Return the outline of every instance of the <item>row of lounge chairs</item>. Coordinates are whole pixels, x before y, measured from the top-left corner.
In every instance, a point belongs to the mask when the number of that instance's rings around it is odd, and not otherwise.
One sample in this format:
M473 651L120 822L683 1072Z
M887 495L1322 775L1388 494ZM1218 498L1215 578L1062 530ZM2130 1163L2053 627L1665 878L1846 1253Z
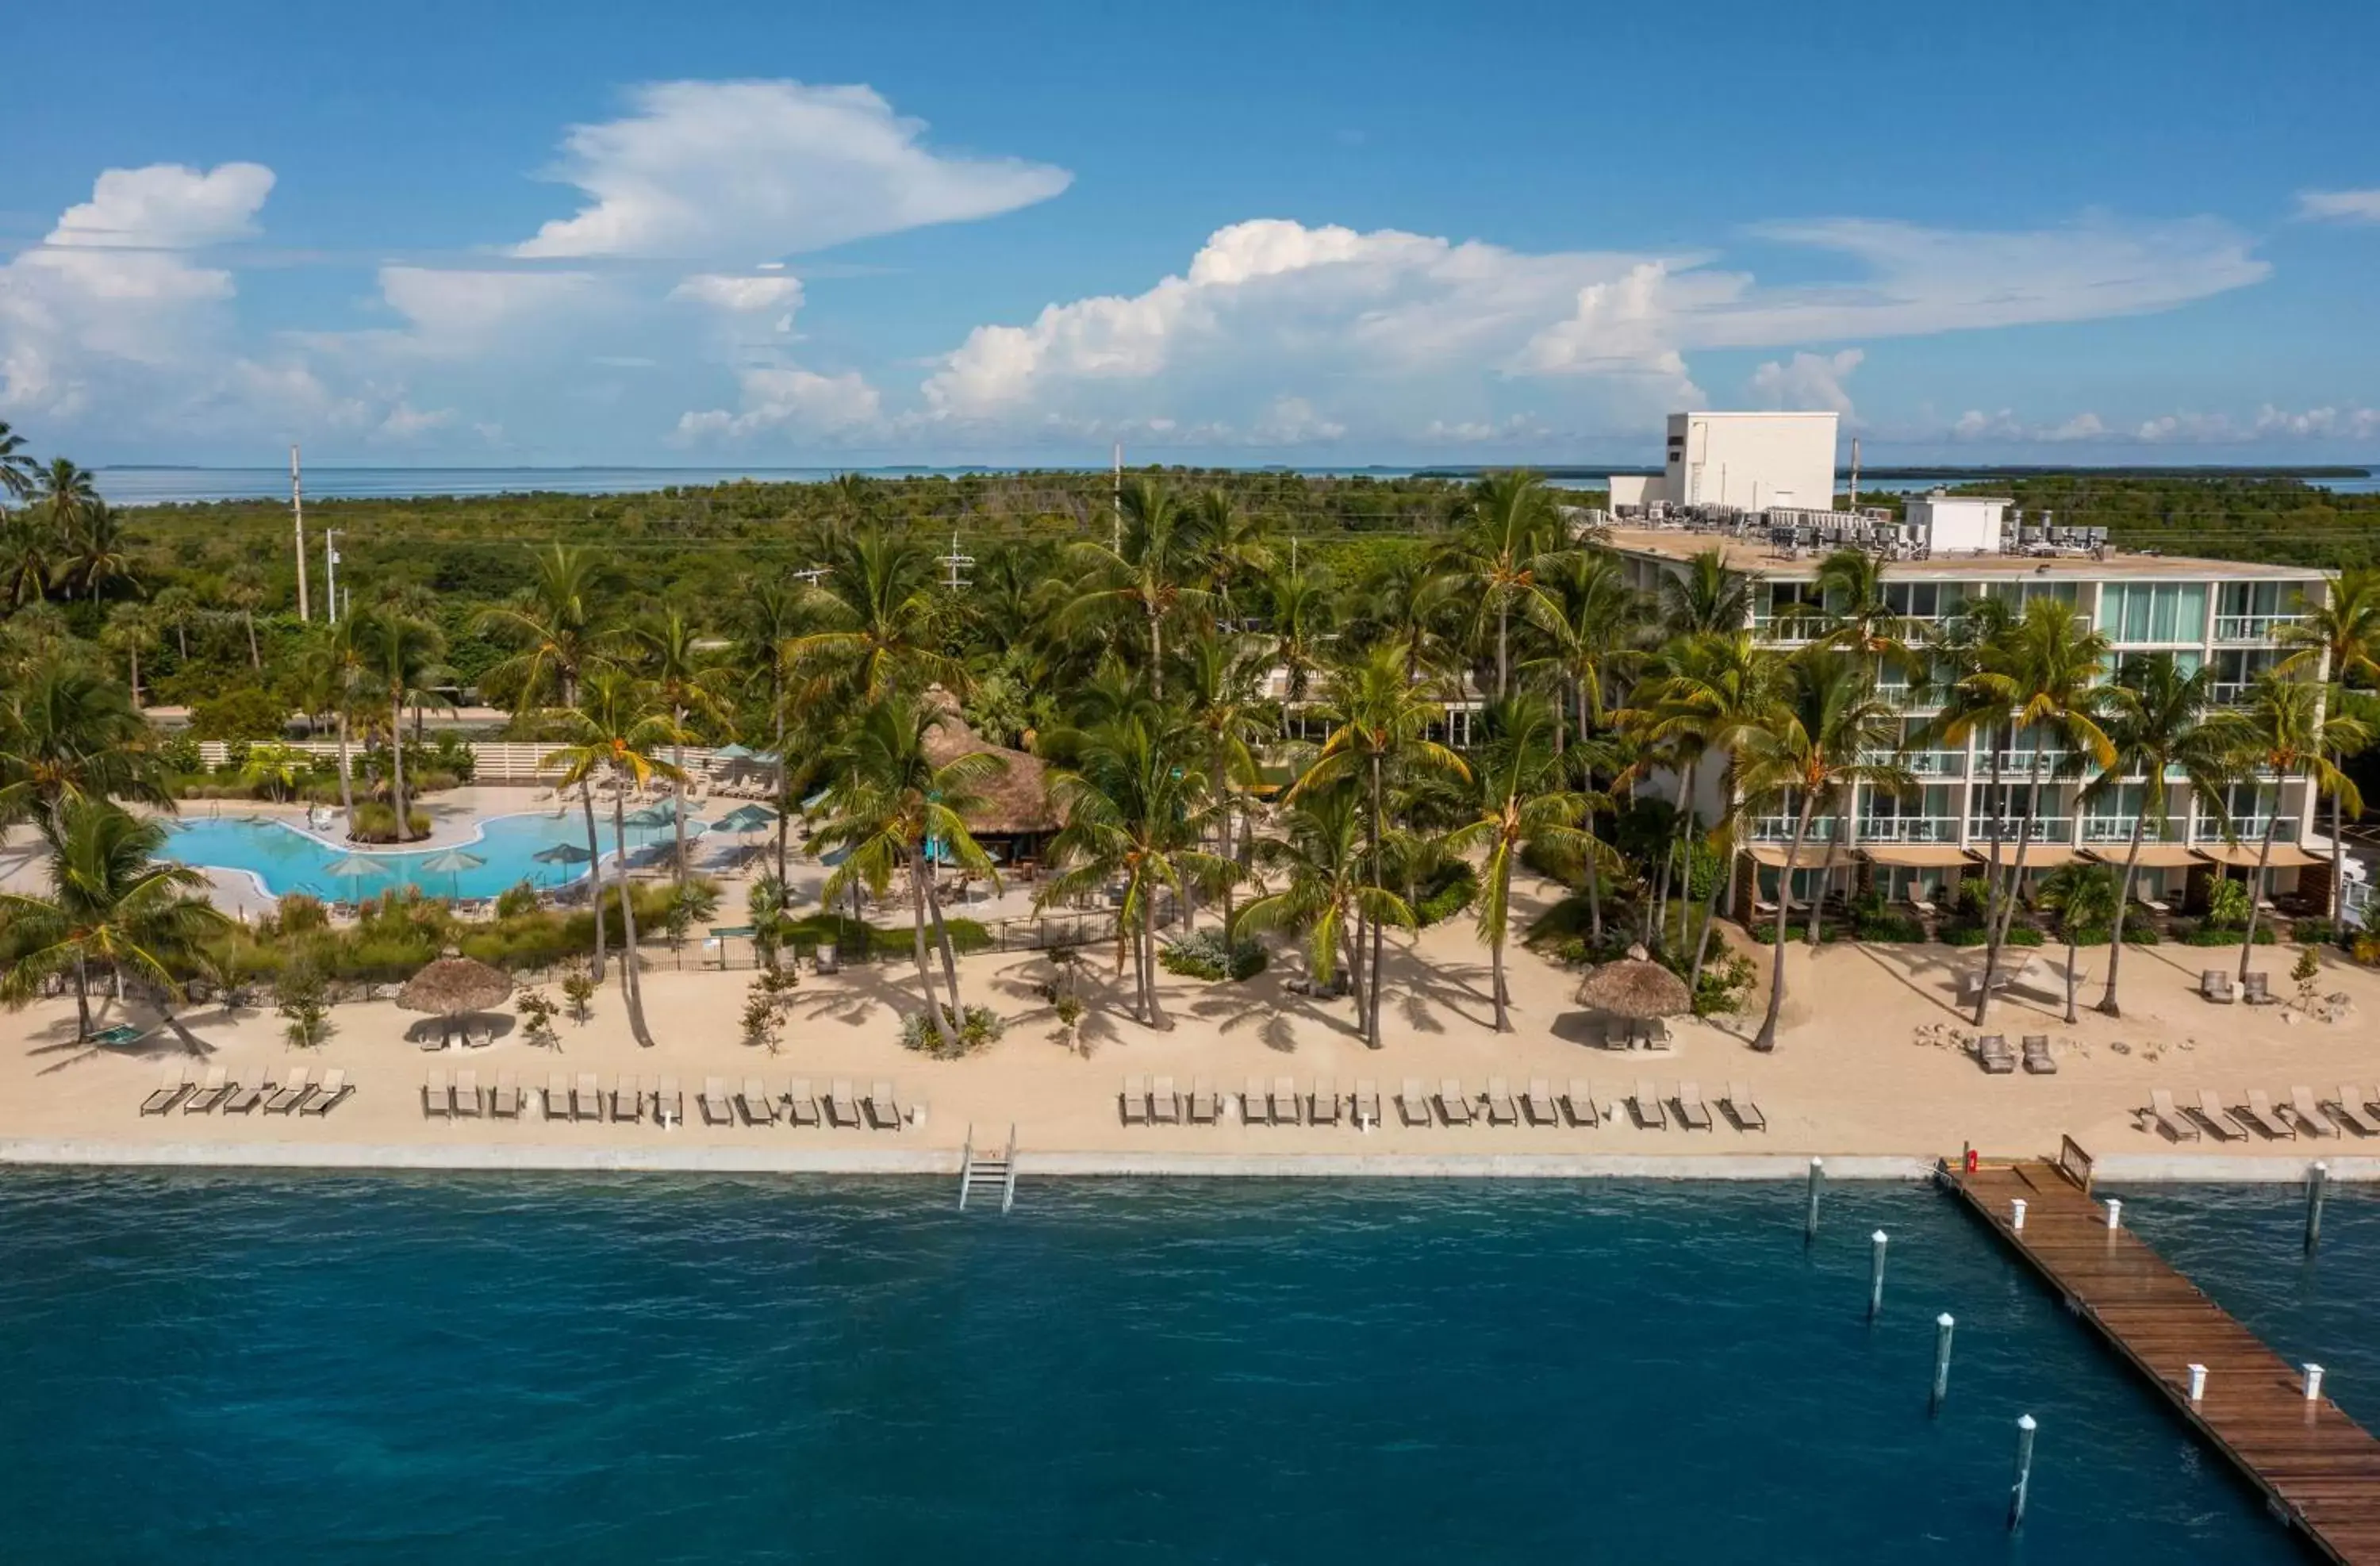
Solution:
M2010 1049L2006 1036L1986 1034L1974 1040L1973 1052L1981 1068L1986 1074L2008 1074L2017 1070L2018 1057ZM2058 1069L2047 1035L2023 1036L2022 1045L2023 1068L2030 1074L2054 1074Z
M1667 1019L1656 1017L1639 1020L1591 1018L1578 1024L1580 1041L1589 1046L1618 1050L1669 1050L1674 1045Z
M2268 975L2263 972L2252 972L2243 976L2235 992L2231 973L2221 968L2202 971L2200 989L2203 999L2214 1003L2228 1004L2242 1000L2252 1005L2271 1005L2280 1003L2280 998L2270 992Z
M855 1093L849 1080L837 1078L824 1097L815 1096L807 1078L770 1086L755 1076L731 1093L724 1077L707 1077L696 1101L706 1123L760 1125L782 1121L792 1126L898 1128L907 1114L890 1082L876 1082L865 1095ZM685 1121L685 1097L674 1075L659 1076L649 1087L637 1074L619 1074L607 1088L597 1073L552 1073L541 1093L543 1119L638 1123L650 1113L655 1124L666 1127ZM451 1082L443 1070L430 1071L421 1088L422 1111L427 1118L518 1118L528 1099L510 1072L498 1073L493 1087L481 1089L476 1070L456 1071Z
M825 1096L816 1095L808 1079L795 1078L777 1086L757 1077L747 1077L731 1096L722 1078L708 1077L698 1103L707 1124L735 1124L765 1125L782 1120L791 1127L900 1129L921 1106L903 1104L892 1082L877 1080L865 1094L855 1092L851 1079L834 1079Z
M298 1066L278 1082L271 1066L260 1066L249 1080L234 1079L228 1067L211 1067L201 1082L191 1065L167 1067L158 1088L150 1093L139 1107L140 1115L166 1115L174 1112L242 1114L259 1111L270 1114L325 1115L355 1091L342 1068L330 1069L320 1083L310 1082L310 1068Z
M1605 1118L1590 1083L1573 1078L1558 1097L1546 1078L1532 1079L1517 1097L1504 1077L1491 1077L1485 1091L1474 1094L1456 1079L1443 1079L1433 1093L1420 1078L1405 1078L1394 1101L1403 1124L1559 1126L1595 1127ZM1381 1097L1373 1079L1359 1079L1350 1094L1341 1094L1332 1077L1318 1078L1304 1092L1293 1077L1249 1078L1237 1102L1245 1124L1338 1125L1344 1119L1362 1130L1382 1123ZM1127 1075L1119 1097L1123 1124L1214 1123L1222 1117L1226 1101L1204 1077L1194 1078L1187 1096L1178 1092L1172 1077ZM1633 1094L1612 1100L1616 1115L1623 1103L1636 1124L1666 1130L1674 1106L1679 1125L1691 1130L1711 1130L1715 1123L1694 1082L1682 1082L1667 1094L1641 1080ZM1718 1103L1737 1130L1766 1131L1766 1115L1742 1083L1731 1083Z
M2350 1132L2359 1138L2380 1136L2380 1093L2350 1085L2322 1100L2306 1086L2292 1086L2287 1105L2277 1108L2265 1091L2257 1090L2227 1099L2202 1088L2195 1104L2186 1111L2178 1108L2170 1090L2153 1089L2150 1106L2137 1112L2143 1129L2162 1133L2169 1141L2198 1141L2210 1135L2216 1142L2246 1141L2252 1135L2267 1140L2294 1139L2301 1134L2316 1137L2337 1137Z

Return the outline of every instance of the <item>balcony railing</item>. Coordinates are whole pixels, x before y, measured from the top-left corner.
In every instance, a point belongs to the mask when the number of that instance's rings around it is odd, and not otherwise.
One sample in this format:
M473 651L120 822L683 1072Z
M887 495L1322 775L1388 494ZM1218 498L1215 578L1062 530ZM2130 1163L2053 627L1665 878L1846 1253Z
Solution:
M2217 642L2248 642L2267 640L2273 636L2277 627L2301 623L2306 617L2299 614L2254 614L2234 615L2217 614L2215 623L2215 637Z
M1913 844L1956 844L1960 837L1960 819L1955 817L1894 816L1861 818L1859 824L1859 837L1862 842Z
M2215 682L2209 687L2211 703L2216 706L2234 706L2243 703L2253 687L2253 681L2238 682Z
M2004 774L2022 774L2028 772L2037 754L2043 775L2048 776L2069 759L2070 753L2062 749L2042 749L2036 752L2033 750L2005 750L1999 753L1999 764ZM1989 767L1990 756L1987 751L1983 758L1983 766Z
M2232 823L2233 833L2242 845L2252 848L2260 845L2269 819L2269 816L2236 817ZM2294 818L2283 818L2275 831L2274 839L2277 844L2294 843L2301 824ZM2201 844L2224 842L2223 832L2211 822L2201 822L2194 832L2193 842Z
M1752 837L1756 841L1791 844L1798 823L1794 816L1771 816L1755 819L1752 825ZM1840 818L1830 815L1813 819L1808 829L1807 841L1814 844L1833 842L1839 834Z
M2028 822L2019 818L2005 819L2000 826L2001 840L2006 844L2014 844L2022 834L2037 843L2070 843L2073 840L2074 818L2068 816L2036 816ZM1968 834L1970 846L1987 847L1991 835L1991 826L1988 819L1979 819L1972 824Z

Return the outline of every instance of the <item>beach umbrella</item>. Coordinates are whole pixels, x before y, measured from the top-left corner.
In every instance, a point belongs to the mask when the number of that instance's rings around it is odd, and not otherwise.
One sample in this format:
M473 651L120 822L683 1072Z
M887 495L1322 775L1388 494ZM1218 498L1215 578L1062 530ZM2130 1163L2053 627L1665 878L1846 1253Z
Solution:
M559 842L531 856L537 862L559 866L571 866L588 863L595 856L588 850L571 842Z
M451 847L429 856L418 863L418 869L432 873L449 873L453 878L453 892L459 899L459 876L464 871L481 868L486 862L483 858L462 849Z
M736 743L731 743L713 750L714 759L724 760L744 760L753 759L757 753L748 747Z
M1599 965L1588 973L1581 984L1575 999L1580 1005L1634 1021L1684 1014L1692 1009L1692 999L1684 980L1669 968L1647 958L1642 947L1632 947L1629 957Z
M348 902L358 901L355 883L364 878L386 873L386 868L377 857L357 853L349 853L335 859L322 868L322 875L350 880Z
M776 819L777 812L765 806L754 803L742 806L721 819L716 824L718 830L743 832L755 831L771 824Z
M435 1014L450 1021L464 1014L484 1011L504 1002L514 990L512 976L485 963L462 956L450 947L445 954L424 966L399 991L396 1003L404 1009Z

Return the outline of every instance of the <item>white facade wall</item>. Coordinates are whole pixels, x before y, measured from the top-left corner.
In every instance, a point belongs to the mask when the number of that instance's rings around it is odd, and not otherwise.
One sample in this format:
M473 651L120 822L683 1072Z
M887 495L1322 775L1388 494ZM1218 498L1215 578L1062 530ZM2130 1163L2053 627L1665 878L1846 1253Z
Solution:
M1664 490L1670 502L1685 504L1731 505L1751 511L1783 505L1825 511L1833 507L1838 417L1834 412L1687 412L1668 417Z
M1907 520L1920 530L1935 555L1960 553L1997 553L2001 551L2006 512L2012 502L2004 498L1965 497L1937 493L1922 497L1912 497L1907 504Z
M1668 490L1666 478L1659 476L1615 475L1609 478L1609 505L1614 511L1623 507L1644 507L1675 499Z

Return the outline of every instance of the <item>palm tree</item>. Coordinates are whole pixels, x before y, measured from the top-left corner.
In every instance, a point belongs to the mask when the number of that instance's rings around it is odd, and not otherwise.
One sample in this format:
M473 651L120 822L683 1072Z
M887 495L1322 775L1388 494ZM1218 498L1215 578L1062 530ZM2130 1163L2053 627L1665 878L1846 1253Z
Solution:
M1050 859L1059 868L1037 897L1037 906L1085 892L1121 877L1125 885L1118 916L1120 939L1128 931L1135 962L1136 1015L1145 1025L1165 1030L1172 1026L1158 1002L1155 927L1158 900L1165 889L1183 898L1190 882L1220 877L1226 863L1196 847L1213 812L1209 783L1196 763L1202 735L1134 713L1101 723L1078 737L1075 764L1053 774L1050 792L1065 823L1050 844Z
M79 508L79 517L67 543L70 556L66 574L68 580L82 590L89 601L97 601L104 586L118 580L128 581L137 589L138 581L131 577L124 528L115 510L94 497Z
M147 977L175 1000L181 994L174 973L190 965L201 942L229 924L200 892L207 881L200 872L160 859L166 833L161 822L134 817L103 798L67 797L41 816L41 831L51 859L48 895L0 892L0 941L11 958L0 977L0 1001L18 1006L38 994L42 978L71 971L78 1005L78 1041L91 1037L90 978L94 965Z
M935 562L927 546L871 526L831 547L827 575L802 594L801 610L819 627L794 638L795 657L822 668L864 699L873 701L898 687L916 691L937 682L961 697L967 687L964 664L945 653L933 586Z
M1581 796L1560 787L1560 762L1549 743L1556 722L1552 710L1539 698L1524 696L1498 703L1489 712L1488 739L1474 771L1473 818L1442 839L1444 851L1457 855L1485 850L1475 914L1480 939L1490 946L1495 1032L1512 1032L1505 967L1512 870L1521 855L1532 846L1592 857L1601 846L1577 825L1585 814Z
M682 743L682 732L645 684L622 670L604 667L584 677L579 705L557 714L568 743L540 761L540 769L560 768L557 792L577 787L587 804L591 850L599 856L590 865L597 927L597 973L600 978L605 911L599 844L593 839L591 780L600 771L620 785L613 796L614 846L620 869L620 904L624 921L623 985L633 1036L643 1048L654 1045L641 1006L635 904L626 864L625 794L645 788L656 778L677 783L684 776L677 768L658 757L660 747Z
M395 842L408 841L411 834L404 766L403 712L406 707L446 700L431 684L445 650L443 637L432 623L386 604L371 606L351 616L345 625L357 649L363 684L387 702Z
M350 746L355 705L364 685L364 645L358 640L358 628L364 621L350 615L310 637L297 659L298 688L308 713L332 712L335 726L341 805L350 841L360 835L354 793Z
M1187 686L1184 694L1188 722L1196 734L1206 779L1214 797L1208 802L1220 839L1221 916L1227 937L1233 921L1233 891L1240 868L1235 832L1247 792L1260 782L1257 751L1277 728L1273 704L1262 696L1266 668L1254 637L1227 633L1203 635L1189 645L1184 662Z
M1882 557L1861 548L1848 547L1832 552L1820 562L1815 577L1821 601L1815 606L1797 606L1779 619L1808 635L1814 644L1854 653L1872 661L1880 674L1888 669L1913 674L1921 662L1916 623L1892 607L1886 589L1886 563Z
M786 879L794 771L786 747L789 710L795 689L798 662L794 641L803 623L801 592L791 582L771 580L756 584L736 604L735 661L746 670L748 686L759 688L772 731L771 753L776 757L780 784L777 809L775 857L777 881L783 886Z
M1288 798L1345 780L1359 780L1366 792L1366 856L1374 887L1386 886L1385 838L1387 795L1391 772L1442 772L1468 782L1471 771L1451 749L1428 737L1430 727L1445 719L1444 704L1432 687L1407 680L1398 649L1383 645L1333 674L1326 698L1317 713L1330 729L1312 762L1289 792ZM1369 991L1360 1007L1367 1045L1380 1047L1379 1006L1382 935L1378 922L1372 923L1367 960Z
M51 529L53 546L63 552L73 552L88 514L102 504L91 474L64 456L53 458L48 467L38 475L33 506Z
M1257 840L1254 853L1267 885L1279 888L1262 892L1239 909L1231 934L1235 941L1245 931L1292 930L1306 939L1312 978L1326 991L1333 986L1342 952L1347 955L1362 1032L1365 965L1360 931L1367 925L1412 929L1416 922L1410 904L1397 893L1369 881L1364 810L1359 788L1351 783L1312 790L1282 813L1283 835Z
M1903 791L1915 785L1911 774L1897 763L1873 761L1874 755L1892 752L1898 742L1899 716L1877 694L1872 674L1850 654L1811 648L1788 660L1776 702L1743 737L1740 764L1741 787L1751 799L1791 803L1797 810L1796 826L1779 878L1767 1011L1752 1046L1759 1051L1774 1050L1785 989L1785 957L1791 883L1815 816L1861 783Z
M143 705L143 690L140 674L140 654L157 648L162 642L152 612L143 605L124 602L112 609L100 637L101 646L128 659L130 698L136 710Z
M1435 560L1416 551L1404 551L1389 557L1366 585L1362 620L1377 628L1380 638L1400 648L1409 678L1420 679L1425 671L1443 673L1456 662L1455 637L1462 615L1462 579Z
M251 670L261 673L263 668L255 621L256 611L262 606L266 596L263 578L253 564L244 562L230 573L225 599L241 619L250 657ZM335 623L338 617L334 612L330 618Z
M2096 1009L2110 1016L2120 1016L2118 989L2125 923L2136 881L2137 868L2151 819L2157 822L2160 838L2173 815L2172 783L2179 777L2207 807L2220 810L2229 779L2229 765L2220 733L2207 726L2213 670L2204 667L2185 675L2171 654L2157 654L2126 664L2106 694L2107 708L2102 725L2111 747L2111 759L2081 795L2084 802L2114 797L2119 806L2128 779L2138 777L2140 794L2110 923L2110 953L2106 987Z
M42 601L53 583L54 561L59 552L54 532L29 511L0 514L0 584L5 586L9 605L14 609Z
M1566 695L1579 739L1601 730L1606 721L1607 702L1618 682L1633 674L1640 659L1645 607L1641 596L1628 585L1619 560L1606 550L1585 550L1573 552L1548 575L1547 611L1536 623L1551 646L1541 663L1551 671ZM1566 747L1562 709L1558 705L1554 744L1558 753Z
M2328 705L2343 709L2350 686L2380 686L2380 568L2352 567L2330 577L2321 602L2305 604L2303 618L2275 627L2275 641L2293 649L2277 666L2282 673L2300 674L2312 665L2336 687ZM2342 795L2331 790L2329 832L2331 866L2329 915L2335 925L2343 919L2345 892Z
M2117 883L2112 870L2104 865L2074 859L2050 872L2040 888L2043 904L2055 912L2066 945L2065 1022L2070 1026L2077 1023L2078 956L2079 939L2083 933L2110 929L2118 907Z
M1562 522L1536 473L1516 470L1486 475L1469 496L1467 527L1451 544L1445 559L1475 598L1480 625L1493 619L1497 698L1505 698L1511 691L1511 624L1514 612L1537 613L1545 593L1538 577L1562 551Z
M1785 659L1746 629L1729 634L1705 633L1685 637L1664 651L1655 666L1662 672L1637 693L1646 738L1657 744L1684 743L1686 788L1681 790L1679 856L1682 883L1690 888L1693 865L1691 782L1695 761L1714 751L1729 758L1719 796L1732 802L1739 792L1738 758L1752 730L1768 722L1779 696ZM1704 904L1701 931L1691 936L1697 973L1727 877L1716 876ZM1712 823L1714 835L1728 839L1730 821ZM1818 932L1814 916L1809 940L1815 944Z
M1261 579L1272 568L1274 553L1268 538L1269 530L1263 518L1247 514L1222 488L1209 488L1199 494L1188 516L1191 548L1200 574L1212 592L1219 619L1227 626L1234 625L1245 606L1240 589Z
M944 721L940 710L896 691L863 710L849 734L830 753L829 819L808 844L813 851L844 850L845 856L822 887L821 901L830 908L847 892L862 883L880 898L897 872L907 880L913 917L914 955L928 1014L945 1049L955 1049L965 1013L953 947L932 878L929 856L936 852L971 872L997 880L996 869L965 824L965 815L980 803L978 786L1004 771L1005 759L988 752L969 752L937 766L928 747L931 732ZM951 1002L946 1010L936 995L926 946L929 923L939 946Z
M1271 645L1271 662L1283 676L1284 724L1293 706L1305 702L1310 692L1315 675L1322 668L1332 634L1335 597L1330 575L1322 569L1293 567L1275 572L1267 581L1266 593L1270 608L1267 633Z
M1082 621L1119 611L1138 617L1146 634L1146 669L1153 695L1162 700L1166 622L1175 614L1209 609L1216 595L1198 583L1202 532L1160 482L1137 477L1123 485L1120 493L1123 523L1116 546L1083 540L1068 551L1073 569L1092 585L1075 598L1063 617Z
M2355 715L2325 712L2322 686L2270 672L2253 683L2245 703L2209 720L2244 771L2273 777L2275 792L2265 816L2239 972L2244 986L2253 954L2253 941L2267 879L2271 852L2281 819L2280 793L2292 779L2303 779L2311 787L2338 796L2346 809L2361 814L2362 799L2354 783L2331 760L2334 755L2351 754L2372 742L2372 728Z
M126 687L80 660L55 655L34 661L22 678L0 687L0 824L28 813L52 814L63 799L108 798L136 800L170 811L174 803L157 754L155 733L132 704Z
M579 684L601 656L595 626L593 594L601 570L600 557L590 549L556 543L532 552L534 578L513 603L483 610L473 621L475 631L516 648L514 656L492 666L482 678L492 684L510 684L519 691L515 707L527 710L551 696L565 709L577 706Z
M701 640L680 611L673 609L628 630L628 638L657 699L669 710L673 727L683 734L689 717L698 719L710 727L723 726L728 720L727 708L720 690L729 673L710 661L701 645ZM674 746L672 762L676 771L674 856L674 880L682 888L687 872L683 743Z
M0 492L20 500L30 499L36 492L37 462L26 452L23 437L16 433L5 420L0 420Z
M1663 631L1671 637L1712 633L1731 633L1747 625L1751 617L1751 583L1728 566L1724 549L1714 547L1689 557L1682 573L1663 575L1658 593L1658 620Z
M177 583L163 587L152 601L152 605L161 624L172 629L176 637L178 660L186 665L189 661L188 631L191 625L201 618L201 607L196 595L187 587Z

